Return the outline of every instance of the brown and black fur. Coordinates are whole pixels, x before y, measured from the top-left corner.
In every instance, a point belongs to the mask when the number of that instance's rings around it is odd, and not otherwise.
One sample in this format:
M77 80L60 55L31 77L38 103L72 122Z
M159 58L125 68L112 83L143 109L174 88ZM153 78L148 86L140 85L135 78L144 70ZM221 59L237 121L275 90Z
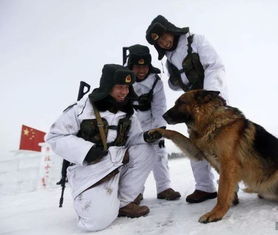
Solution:
M269 133L261 126L250 121L236 108L227 106L225 100L219 96L219 92L214 91L194 90L181 95L175 103L174 107L167 111L163 116L169 124L186 123L189 131L189 138L175 131L160 129L154 129L159 132L166 138L170 139L190 157L198 160L204 158L216 169L220 176L217 202L214 208L209 212L200 217L199 222L206 223L220 220L226 213L232 204L234 199L237 185L240 181L244 182L248 188L247 191L257 193L262 197L267 199L278 200L278 139Z

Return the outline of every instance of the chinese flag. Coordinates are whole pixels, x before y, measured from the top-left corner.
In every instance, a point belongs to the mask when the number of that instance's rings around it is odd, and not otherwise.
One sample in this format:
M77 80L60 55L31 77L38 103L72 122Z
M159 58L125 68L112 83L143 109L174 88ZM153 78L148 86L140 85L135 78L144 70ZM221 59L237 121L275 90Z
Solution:
M29 150L41 152L41 146L37 145L40 143L44 142L44 137L46 133L36 129L23 125L22 126L20 144L19 150Z

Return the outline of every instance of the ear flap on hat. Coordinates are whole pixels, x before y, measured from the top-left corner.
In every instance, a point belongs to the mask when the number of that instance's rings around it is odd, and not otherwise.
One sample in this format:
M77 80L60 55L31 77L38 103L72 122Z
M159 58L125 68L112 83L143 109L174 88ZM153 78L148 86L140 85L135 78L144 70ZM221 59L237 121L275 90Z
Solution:
M119 84L132 85L135 81L135 75L132 71L125 67L117 64L105 64L103 67L102 71L102 75L101 75L99 88L94 89L90 95L90 100L93 101L97 101L102 99L109 95L109 93L113 87L114 85Z
M155 22L157 23L152 24L149 28L146 33L146 38L149 43L153 45L163 33L167 31L166 27L160 23L159 22Z
M135 65L149 65L150 71L152 73L160 73L161 71L153 66L152 67L151 61L152 59L149 48L147 46L138 44L136 44L129 47L123 47L123 65L127 62L127 67L132 70L132 66ZM127 54L127 51L129 51L129 54Z
M161 48L156 44L154 44L154 46L158 53L158 60L161 60L164 56L166 52L166 50Z
M187 27L180 28L175 26L175 25L170 22L164 17L161 15L159 15L155 18L154 18L149 26L146 31L146 40L152 45L154 45L159 55L158 54L158 59L160 60L164 57L165 53L165 50L159 47L156 42L159 38L164 32L169 32L173 34L175 36L179 36L185 34L189 32L189 28Z

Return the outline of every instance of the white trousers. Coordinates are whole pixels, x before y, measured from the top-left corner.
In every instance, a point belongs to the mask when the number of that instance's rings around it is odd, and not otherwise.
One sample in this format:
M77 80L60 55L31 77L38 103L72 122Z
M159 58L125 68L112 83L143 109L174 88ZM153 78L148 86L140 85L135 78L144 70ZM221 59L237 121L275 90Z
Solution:
M171 183L170 179L168 163L168 157L165 148L161 148L157 145L153 145L153 155L154 153L153 160L153 173L156 184L157 192L158 194L166 189L170 188L170 183ZM216 190L214 183L214 176L211 170L211 166L206 160L200 161L195 161L191 160L190 162L193 173L195 180L195 188L207 192L215 192Z
M168 161L168 156L166 151L165 148L158 148L160 147L156 144L157 145L153 145L153 174L156 184L156 186L157 194L169 188L170 188L170 183L171 183L170 179Z
M209 164L206 160L198 161L190 160L191 166L195 180L195 189L207 192L215 192L216 190L215 186L214 185L214 176L211 170L211 166Z
M152 156L148 155L152 146L147 144L132 146L129 150L129 163L121 167L119 173L110 180L83 192L74 199L74 207L78 217L78 225L82 230L89 231L96 231L104 229L107 227L117 218L119 209L133 201L143 189L146 180L153 166Z

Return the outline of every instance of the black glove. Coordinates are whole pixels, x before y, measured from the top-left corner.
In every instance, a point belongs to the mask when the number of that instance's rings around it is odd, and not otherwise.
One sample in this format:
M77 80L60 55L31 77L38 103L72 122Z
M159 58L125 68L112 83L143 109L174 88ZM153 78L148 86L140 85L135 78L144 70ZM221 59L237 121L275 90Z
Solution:
M145 133L144 131L143 137L145 141L145 142L150 143L152 143L156 141L161 138L162 138L162 136L159 132L155 132L149 133L151 132L147 131Z
M159 148L165 148L165 140L163 139L161 140L160 140L158 144L159 146ZM162 126L158 128L165 129L166 129L166 126Z
M103 147L95 145L93 146L92 146L90 150L88 152L85 158L85 160L87 163L91 163L95 161L97 161L104 157L106 154L107 156L108 150L103 150Z
M159 148L165 148L165 140L163 139L161 140L160 140L158 144Z

